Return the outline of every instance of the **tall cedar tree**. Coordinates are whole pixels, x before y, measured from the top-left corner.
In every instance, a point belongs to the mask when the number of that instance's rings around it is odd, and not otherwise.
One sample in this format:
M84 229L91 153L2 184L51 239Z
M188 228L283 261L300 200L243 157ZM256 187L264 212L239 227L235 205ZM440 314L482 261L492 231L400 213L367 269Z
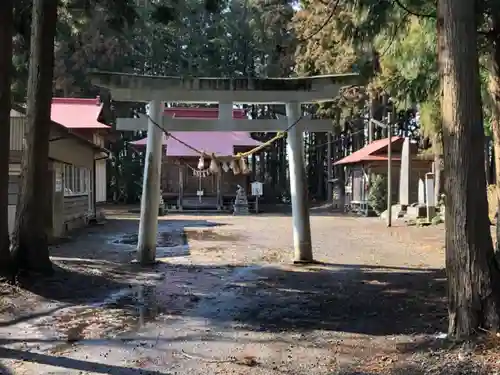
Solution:
M51 109L54 62L54 41L56 32L58 0L33 0L29 68L27 108L27 121L26 148L22 164L22 177L16 215L16 222L12 240L13 244L13 257L16 270L35 271L49 274L52 270L52 266L49 256L46 229L47 214L51 211L48 206L50 187L48 183L51 179L49 175L49 140L51 124Z
M484 168L484 153L470 150L483 150L484 142L477 43L476 3L465 0L440 0L438 7L438 49L442 96L442 110L445 176L446 206L446 267L448 279L449 309L449 335L456 337L466 337L477 333L481 328L495 330L499 329L500 285L500 274L494 256L487 212L486 187Z
M495 247L497 259L500 259L500 199L500 15L498 11L491 11L490 21L491 23L491 29L488 34L490 47L490 62L488 91L492 100L490 102L492 110L493 119L492 124L493 142L495 161L497 200L497 219L496 232L497 242Z
M13 0L2 0L0 3L0 36L0 73L0 110L0 124L4 124L0 128L0 273L4 274L11 271L10 242L9 238L8 215L9 164L10 130L11 92L12 66L12 51L13 45L12 41L13 31Z

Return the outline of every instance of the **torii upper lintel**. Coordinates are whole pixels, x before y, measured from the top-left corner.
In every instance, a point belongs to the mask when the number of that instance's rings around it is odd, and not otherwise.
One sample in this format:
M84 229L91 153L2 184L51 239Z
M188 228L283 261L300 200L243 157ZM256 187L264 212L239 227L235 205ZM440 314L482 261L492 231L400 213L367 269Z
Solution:
M347 74L284 78L227 78L193 77L152 76L102 71L93 71L89 74L94 85L110 90L114 100L123 101L146 101L157 100L177 102L207 102L260 103L284 103L291 102L308 103L335 98L342 87L360 83L361 79L358 74L351 73Z

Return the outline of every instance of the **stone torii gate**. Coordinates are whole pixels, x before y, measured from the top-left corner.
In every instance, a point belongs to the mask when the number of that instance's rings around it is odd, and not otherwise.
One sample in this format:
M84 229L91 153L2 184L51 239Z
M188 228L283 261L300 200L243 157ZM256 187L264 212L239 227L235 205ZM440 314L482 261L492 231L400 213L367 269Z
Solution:
M149 102L148 116L118 119L117 130L147 130L147 141L138 243L138 261L144 265L155 263L162 150L162 131L159 126L166 131L246 131L251 132L288 131L288 147L293 224L294 263L308 263L313 261L308 201L303 149L303 131L330 132L332 128L332 120L302 120L301 104L330 100L338 95L340 89L345 86L357 83L359 75L355 74L333 75L297 78L193 78L145 76L111 72L96 71L90 73L94 85L110 90L113 100L120 101ZM210 103L219 102L219 116L218 120L208 119L177 119L164 114L163 102ZM233 103L258 104L286 104L286 117L275 120L263 119L254 120L246 119L233 119Z

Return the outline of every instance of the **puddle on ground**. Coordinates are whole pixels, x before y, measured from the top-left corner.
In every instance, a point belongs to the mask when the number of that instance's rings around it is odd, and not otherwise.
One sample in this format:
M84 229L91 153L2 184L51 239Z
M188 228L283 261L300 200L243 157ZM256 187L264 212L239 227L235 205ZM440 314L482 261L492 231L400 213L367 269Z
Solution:
M157 260L161 260L163 258L167 258L182 257L189 256L190 254L189 246L187 245L183 245L185 246L165 247L157 247L156 250L156 256Z
M132 287L122 293L115 300L108 303L106 307L110 308L114 308L131 311L137 320L137 324L139 327L143 325L147 322L155 320L160 315L167 311L166 307L160 305L156 297L156 286L151 286L139 285L141 286Z
M184 220L180 219L178 220L163 220L158 223L162 227L170 227L179 229L189 227L205 228L209 228L223 226L228 224L217 222L213 222L205 220Z
M193 275L187 270L183 273L174 272L168 279L152 285L133 285L110 293L106 299L98 303L82 306L68 308L52 316L41 319L37 324L38 329L46 329L49 336L53 337L57 344L48 349L54 354L62 354L80 343L87 345L95 344L111 338L119 338L127 340L133 332L137 332L149 323L166 321L185 314L186 310L194 308L203 300L209 301L215 299L218 292L214 292L214 288L236 270L232 268L216 268L212 270L207 270L205 275Z
M116 308L109 306L105 307L99 307L95 306L81 306L68 309L61 312L55 315L41 320L36 323L36 327L43 332L46 331L47 336L53 337L53 341L58 343L49 349L53 354L63 352L72 348L73 345L81 341L88 343L97 342L130 331L136 327L138 318L133 312Z
M181 231L171 231L167 232L159 232L157 236L157 247L173 247L177 246L186 245L187 243L185 234ZM111 242L114 244L131 245L136 246L138 243L138 233L132 233L130 234L125 234L114 240Z
M58 344L51 347L50 352L54 354L59 354L71 349L74 345L83 341L88 344L123 335L139 330L146 324L158 320L172 312L171 306L161 301L154 286L141 286L128 288L113 294L105 301L99 304L77 307L38 322L37 328L49 330ZM188 295L185 300L191 300Z
M164 286L160 285L140 285L131 287L116 294L113 300L109 300L102 305L104 308L117 309L128 312L130 322L134 321L136 329L140 328L146 324L161 319L166 316L178 314L190 307L195 303L199 301L200 297L188 291L178 293L174 293L164 290Z
M157 241L157 248L171 248L188 245L189 240L204 241L236 241L241 240L242 236L234 233L222 233L212 230L208 230L186 229L187 230L180 231L158 232ZM138 233L133 233L131 234L125 234L117 238L112 241L113 244L137 246L138 242Z
M221 233L211 230L190 230L184 230L184 235L187 243L189 240L206 241L237 241L241 239L241 236L233 233Z

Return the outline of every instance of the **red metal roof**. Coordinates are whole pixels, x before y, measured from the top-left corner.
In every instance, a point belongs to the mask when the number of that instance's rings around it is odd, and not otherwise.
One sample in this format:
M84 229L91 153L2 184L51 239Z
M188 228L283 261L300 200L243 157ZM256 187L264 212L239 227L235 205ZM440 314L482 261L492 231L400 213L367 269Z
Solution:
M171 132L172 136L167 139L163 134L163 145L166 146L166 156L181 157L198 156L200 155L196 152L175 139L178 139L196 149L209 154L214 153L218 156L228 156L233 155L235 147L256 147L262 143L251 138L249 133L245 132L233 132L202 131L198 132ZM147 137L140 140L132 142L135 146L145 146L147 142Z
M219 114L219 108L196 108L178 107L175 108L165 108L164 113L172 116L176 118L188 118L211 119L217 119ZM243 119L247 118L244 110L240 109L233 109L233 118L238 119Z
M388 137L383 139L374 141L361 149L335 162L334 165L352 164L359 163L367 161L383 161L388 159L386 155L376 155L376 153L381 151L388 146L389 142ZM395 136L391 138L391 143L393 144L403 139L399 136ZM393 160L398 160L399 157L394 157Z
M72 98L52 98L51 115L51 120L69 129L106 129L111 128L107 125L103 124L98 121L102 108L99 98L92 99Z
M214 153L220 156L228 156L233 154L235 147L254 147L262 144L252 138L248 132L231 132L209 131L185 132L170 132L174 137L199 150L209 153ZM217 119L219 114L219 108L196 108L177 107L173 108L165 108L164 113L176 118ZM163 145L167 146L166 151L168 156L181 157L198 156L198 154L173 138L166 139L163 135ZM239 109L233 109L233 118L238 119L247 119L245 110ZM138 146L145 146L148 138L144 138L130 143Z

